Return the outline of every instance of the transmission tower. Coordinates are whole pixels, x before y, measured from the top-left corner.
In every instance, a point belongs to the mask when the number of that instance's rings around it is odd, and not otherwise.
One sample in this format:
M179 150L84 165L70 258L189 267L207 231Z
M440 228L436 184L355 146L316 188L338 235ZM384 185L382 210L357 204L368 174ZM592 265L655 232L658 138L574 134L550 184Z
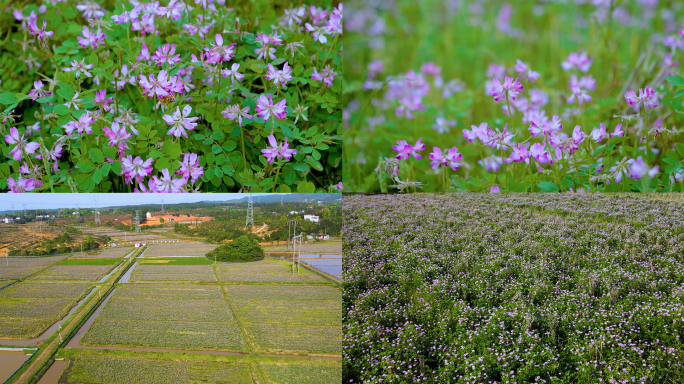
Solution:
M14 208L14 204L11 204L12 214L14 217L15 215Z
M161 212L164 213L164 201L162 198L161 202L161 206L162 206Z
M281 207L283 204L283 195L281 195Z
M253 205L252 197L250 193L248 196L248 203L246 219L246 227L252 226L253 228L254 224Z
M94 223L99 225L100 223L100 213L97 206L98 198L98 197L96 194L93 198L95 203L94 218Z
M80 216L79 204L76 204L76 217L77 219L81 217Z
M135 210L136 214L135 219L134 217L136 227L135 228L135 233L141 233L140 223L140 219L139 214L140 210Z
M26 204L23 204L23 215L25 218L26 214Z
M296 267L297 271L298 274L299 272L299 268L301 252L302 243L303 235L303 231L301 234L293 237L293 252L292 261L293 259L292 269L293 275ZM298 242L299 244L299 249L297 246Z

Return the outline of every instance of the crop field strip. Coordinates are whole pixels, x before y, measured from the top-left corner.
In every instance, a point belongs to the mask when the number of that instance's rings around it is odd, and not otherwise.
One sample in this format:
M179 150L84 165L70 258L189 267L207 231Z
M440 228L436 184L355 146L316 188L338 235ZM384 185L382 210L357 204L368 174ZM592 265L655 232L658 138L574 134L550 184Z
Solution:
M205 349L214 349L241 352L246 352L247 348L242 339L234 317L222 297L218 286L167 285L156 287L152 283L141 286L126 284L120 287L99 315L82 340L82 345L113 346L127 346L169 348L196 350ZM158 295L151 296L155 292L162 292Z
M218 264L216 270L219 281L227 283L257 283L280 284L326 285L329 283L319 276L301 267L299 273L292 273L290 268L292 263L287 261L270 259L265 259L255 263Z
M185 256L203 256L210 251L217 247L217 245L207 244L184 244L180 247L179 244L153 244L148 246L147 250L145 252L145 257L162 257Z
M6 279L15 280L22 279L35 273L45 268L49 265L60 261L66 258L68 256L52 256L50 257L12 257L0 264L0 279Z
M440 382L446 378L467 381L529 382L538 378L560 382L587 382L631 379L652 373L654 382L682 382L684 353L679 341L684 333L684 249L684 203L618 195L489 196L460 194L454 197L422 194L410 196L351 196L345 199L345 270L348 286L344 296L345 382L422 378L429 382ZM396 359L396 351L410 351L403 359ZM496 363L502 358L508 363L504 370ZM385 340L392 340L389 349Z
M216 277L214 273L211 265L170 265L146 263L142 263L136 267L131 276L130 281L173 281L182 282L205 281L216 281Z
M51 325L62 317L88 292L92 285L81 283L44 283L18 282L0 291L0 337L15 339L28 339L36 337Z
M121 262L121 258L100 258L92 259L71 258L62 260L31 276L26 280L35 281L74 281L97 282L113 270L119 266Z
M119 351L68 350L63 354L68 363L60 382L69 384L82 383L146 383L200 383L261 384L282 383L330 384L339 382L341 375L341 363L336 361L290 359L282 358L257 358L246 356L215 356L169 353L154 353L144 352L133 355Z
M73 258L122 258L130 253L130 252L136 248L130 247L120 247L116 248L109 248L103 249L97 252L88 252L76 255L71 257Z

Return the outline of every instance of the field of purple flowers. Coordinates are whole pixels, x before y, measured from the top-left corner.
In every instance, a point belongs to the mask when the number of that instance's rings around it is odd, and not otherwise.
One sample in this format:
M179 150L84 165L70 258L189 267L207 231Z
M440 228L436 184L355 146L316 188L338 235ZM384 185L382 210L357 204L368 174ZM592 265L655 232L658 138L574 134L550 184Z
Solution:
M320 192L341 189L341 149L337 132L341 119L339 100L342 84L341 69L342 3L325 0L294 4L278 1L227 2L223 0L109 2L85 0L70 2L58 0L43 2L8 2L0 19L0 134L0 191L107 192L190 192L209 191Z
M345 196L344 258L343 335L343 383L679 383L684 382L684 203L680 195L621 195L443 195L415 194L411 195Z

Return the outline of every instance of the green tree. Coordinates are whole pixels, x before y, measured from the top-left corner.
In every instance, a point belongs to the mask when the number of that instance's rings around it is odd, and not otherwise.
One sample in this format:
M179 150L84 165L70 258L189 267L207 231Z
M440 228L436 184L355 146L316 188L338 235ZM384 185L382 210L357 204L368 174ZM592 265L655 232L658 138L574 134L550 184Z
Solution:
M329 208L324 208L321 214L321 217L324 218L329 218L331 213Z
M208 253L207 253L206 257L211 260L233 262L241 262L262 260L265 257L263 251L259 245L257 240L253 240L246 236L239 236L231 242L220 246Z

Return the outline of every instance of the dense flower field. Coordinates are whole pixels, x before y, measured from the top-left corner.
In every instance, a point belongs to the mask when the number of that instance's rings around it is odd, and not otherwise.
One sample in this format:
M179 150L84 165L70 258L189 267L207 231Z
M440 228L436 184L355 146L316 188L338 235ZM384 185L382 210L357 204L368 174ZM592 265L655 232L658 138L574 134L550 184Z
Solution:
M86 0L73 2L11 3L0 17L0 60L3 70L0 74L0 191L107 192L189 192L208 191L323 192L341 189L341 148L338 132L342 114L339 106L341 90L342 4L325 1L294 5L280 1L237 2L233 8L224 0L141 2L104 2Z
M430 1L395 0L376 2L358 0L347 4L345 23L345 76L349 84L344 116L345 180L349 190L358 192L423 190L428 191L518 192L591 191L684 191L684 131L682 124L684 85L680 63L684 58L684 8L680 2L643 0L491 1L482 0Z
M452 195L411 195L345 196L343 328L343 383L596 383L680 383L684 381L684 222L681 217L684 204L678 196L671 199L633 195L531 195L511 196L462 194Z

